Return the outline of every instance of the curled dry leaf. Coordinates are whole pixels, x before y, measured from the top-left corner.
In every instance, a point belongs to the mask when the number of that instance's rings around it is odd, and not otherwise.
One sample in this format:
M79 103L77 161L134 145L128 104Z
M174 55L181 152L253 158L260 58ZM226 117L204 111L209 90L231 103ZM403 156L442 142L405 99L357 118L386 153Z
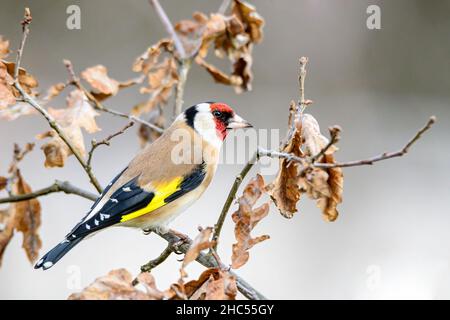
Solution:
M63 83L58 83L56 84L51 86L47 91L43 99L43 103L45 104L47 103L59 95L66 87L67 86Z
M263 38L263 34L262 29L264 25L264 19L256 12L256 8L252 5L247 2L238 0L234 0L233 4L232 9L233 14L237 15L244 24L246 33L250 36L252 43L260 43Z
M257 208L252 208L264 192L264 181L261 175L258 174L255 178L253 178L245 188L242 196L238 199L239 207L237 211L233 213L232 218L235 223L235 236L237 243L233 244L232 251L232 268L236 269L244 265L249 259L249 250L256 244L270 238L268 235L265 235L254 238L251 236L251 232L258 222L268 215L269 209L268 203L266 203Z
M8 209L4 210L0 210L0 267L2 264L3 255L8 245L14 234L14 226L15 206L11 204Z
M341 168L329 168L325 169L317 168L310 168L309 170L305 170L304 174L299 177L299 184L302 190L306 192L310 198L317 200L317 205L321 210L324 216L327 221L332 221L336 220L338 216L337 205L342 202L343 182L343 173ZM305 151L308 156L313 156L319 153L328 143L328 139L321 134L319 125L316 119L311 114L304 114L302 118L302 126L301 124L302 135L304 139ZM321 158L317 159L318 162L329 163L336 163L333 154L337 149L335 146L331 146Z
M40 248L42 247L42 242L38 233L39 228L41 224L41 207L39 201L35 198L30 200L18 202L14 204L14 228L19 232L23 232L23 241L22 246L24 249L30 262L35 262L38 257ZM13 193L19 195L31 193L32 191L29 185L24 180L19 170L17 170L16 175L17 180L12 186Z
M89 133L94 133L100 130L94 118L99 115L89 103L84 93L80 90L76 89L69 93L67 100L67 107L63 109L57 109L49 108L48 111L60 125L62 129L74 146L82 155L86 154L83 134L81 128L85 129ZM72 154L71 150L57 134L53 130L44 133L37 136L37 139L52 138L49 142L45 143L41 148L46 156L45 167L63 167L68 156Z
M16 98L12 87L11 84L13 80L11 76L9 74L6 65L2 62L4 61L0 61L0 110L6 109L8 106L13 105L16 103Z
M24 68L20 67L19 72L18 79L21 86L27 93L35 97L38 94L33 90L38 87L38 82L35 77L28 73ZM15 63L2 60L0 63L0 65L3 64L6 68L8 74L11 80L12 81L15 67ZM14 87L10 86L10 88L15 96L15 97L19 97L20 95L19 93ZM8 82L11 84L13 82Z
M286 159L279 159L280 167L277 177L267 188L269 194L282 215L287 218L292 218L297 209L296 207L301 195L301 191L298 184L298 164L294 162L291 162ZM302 123L297 119L291 119L290 122L294 121L295 122L287 142L282 150L283 152L292 154L299 157L305 157L301 149L302 142L301 129L298 125Z
M237 293L236 278L227 271L216 268L211 268L204 271L197 280L192 280L185 284L185 292L187 297L191 300L234 300Z
M4 189L7 185L8 179L4 177L0 176L0 191Z
M229 75L219 69L213 65L208 63L199 56L197 56L195 60L197 64L198 64L206 69L211 75L216 82L221 83L227 85L240 86L242 82L242 78L238 76L233 75Z
M213 227L207 227L200 232L193 241L191 245L185 255L182 265L182 270L190 263L195 260L196 260L201 251L213 246L214 242L210 240L213 231Z
M91 284L79 293L75 293L69 296L68 300L159 300L164 297L163 293L156 288L155 282L153 276L149 273L139 274L138 279L139 283L143 285L145 289L145 292L132 285L133 277L126 269L111 270L106 276L99 277Z
M119 82L109 77L107 73L107 68L102 65L98 65L88 68L81 73L81 77L87 81L96 91L108 95L116 95L119 89Z
M8 56L9 52L10 54L9 45L10 45L9 40L5 39L4 37L0 35L0 59L3 59Z

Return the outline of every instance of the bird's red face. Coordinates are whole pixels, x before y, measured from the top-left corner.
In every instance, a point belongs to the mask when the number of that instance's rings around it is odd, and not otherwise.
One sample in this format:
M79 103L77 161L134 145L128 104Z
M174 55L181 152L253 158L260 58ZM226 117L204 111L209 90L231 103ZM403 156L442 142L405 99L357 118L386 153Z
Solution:
M213 120L215 124L216 132L218 136L221 140L225 139L227 135L227 130L240 128L244 128L251 127L249 123L237 115L235 113L231 107L224 103L210 103L210 111L213 117Z

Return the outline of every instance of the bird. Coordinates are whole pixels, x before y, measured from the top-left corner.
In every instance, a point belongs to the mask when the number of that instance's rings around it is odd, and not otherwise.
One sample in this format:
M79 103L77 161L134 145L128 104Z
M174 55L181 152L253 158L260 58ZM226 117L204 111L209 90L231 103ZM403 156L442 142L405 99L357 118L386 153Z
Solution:
M63 240L41 258L35 265L35 269L47 270L53 266L68 252L83 240L109 227L118 226L137 228L147 231L152 230L168 231L168 224L201 196L209 185L217 169L220 150L228 132L234 129L253 127L252 125L235 113L229 105L219 102L202 102L188 108L178 116L160 137L140 151L118 175L107 186L81 221L67 234Z

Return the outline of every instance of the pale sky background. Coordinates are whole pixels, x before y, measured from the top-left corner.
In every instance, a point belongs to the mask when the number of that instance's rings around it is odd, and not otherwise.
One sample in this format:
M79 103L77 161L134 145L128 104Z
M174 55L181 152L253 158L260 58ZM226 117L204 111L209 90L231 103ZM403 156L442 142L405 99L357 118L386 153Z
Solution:
M185 98L186 107L202 100L226 101L257 128L278 129L285 133L289 101L297 98L297 60L303 54L310 58L306 88L308 97L316 102L309 110L321 124L323 133L331 125L338 124L344 129L337 158L341 161L359 159L400 148L433 113L439 118L435 127L417 143L406 157L383 162L371 167L350 168L345 170L344 202L339 206L340 218L334 223L324 222L314 202L305 198L299 203L299 213L291 220L284 219L272 205L270 215L254 229L254 235L269 234L271 239L252 248L250 262L236 272L268 297L279 299L350 299L409 298L450 299L450 220L448 204L450 193L450 154L448 146L450 111L450 1L400 0L396 1L318 0L280 1L258 0L253 2L266 21L264 42L254 48L254 80L252 92L236 95L231 88L213 83L204 70L194 66L189 76ZM29 1L3 0L0 13L0 33L12 41L13 48L17 48L21 35L19 23L25 6L30 6L34 17L22 65L38 77L42 89L67 78L62 58L70 58L78 71L99 63L107 66L113 79L126 80L134 75L130 67L135 58L149 46L165 35L165 31L146 0L116 1L106 0L84 1L61 1L51 0ZM74 276L79 275L81 288L112 269L123 267L137 275L140 265L157 256L166 244L162 239L132 230L117 228L101 233L78 246L49 271L34 271L21 248L22 235L17 234L6 250L0 272L0 299L64 299L78 289ZM243 165L220 165L210 187L201 199L174 222L174 228L195 237L197 225L207 226L214 224L235 176ZM41 199L43 254L61 240L91 205L89 201L71 195L53 194ZM45 169L39 141L36 149L21 165L23 174L34 190L47 186L55 179L68 180L81 187L94 191L72 156L64 169ZM96 175L104 186L125 165L140 148L133 128L96 153L93 164ZM38 116L29 116L13 122L0 121L0 175L6 174L14 141L22 144L33 140L35 135L48 129L47 123ZM214 12L222 1L188 0L160 0L173 21L189 17L193 11ZM174 256L153 271L159 287L163 289L177 279L179 264ZM145 98L134 89L127 89L105 104L124 112ZM66 7L77 3L81 8L82 30L73 31L66 29ZM230 217L226 222L220 249L223 260L229 262L234 235ZM377 3L381 8L381 30L372 31L366 28L366 7ZM123 126L125 120L103 115L98 121L103 130L95 137L103 137ZM203 267L193 263L187 270L192 277L196 277Z

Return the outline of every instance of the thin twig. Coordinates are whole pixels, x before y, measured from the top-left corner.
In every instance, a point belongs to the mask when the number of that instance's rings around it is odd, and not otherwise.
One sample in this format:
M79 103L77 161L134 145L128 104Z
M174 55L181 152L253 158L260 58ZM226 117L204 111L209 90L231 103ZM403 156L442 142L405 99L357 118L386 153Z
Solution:
M184 90L186 83L188 74L191 66L192 61L190 58L186 59L181 60L180 64L179 73L179 79L176 88L176 95L175 100L174 115L173 113L174 118L179 114L182 112L183 102Z
M364 165L371 165L376 162L386 160L391 158L404 156L408 152L410 148L422 135L424 133L431 128L436 121L436 116L431 116L428 121L426 125L416 133L412 139L408 141L408 142L401 150L394 152L386 152L368 159L362 160L351 161L342 163L313 163L313 167L324 168L347 167L359 166Z
M154 268L162 263L170 256L173 251L173 246L169 243L167 246L157 258L151 260L147 263L141 266L141 272L149 272Z
M31 13L29 8L25 8L24 17L25 18L21 21L22 29L22 37L20 46L17 52L17 56L15 65L14 74L14 81L18 82L19 72L22 57L24 48L28 34L29 34L29 26L32 20L32 18Z
M78 161L86 172L91 182L99 193L101 193L102 189L96 177L92 173L87 170L87 165L78 149L74 146L63 130L53 117L30 96L22 87L17 76L14 80L14 86L19 92L25 102L29 104L45 117L50 126L66 144L77 159ZM22 22L23 29L21 45L19 49L15 67L15 73L19 72L21 57L23 53L23 49L25 45L26 39L29 32L29 25L31 21L31 15L30 11L27 7L25 10L24 20Z
M212 239L214 242L213 248L216 252L219 241L220 235L225 219L232 204L235 198L237 192L243 180L253 166L259 159L259 151L257 151L247 163L238 175L236 176L232 186L229 192L216 224L214 226L214 231Z
M69 74L69 84L73 85L83 92L96 110L108 113L117 116L128 119L132 121L137 122L146 126L159 133L163 133L164 129L163 129L158 126L133 115L131 115L105 107L100 101L93 96L91 92L84 87L74 71L73 65L70 60L66 59L63 61Z
M313 163L319 159L334 145L339 141L340 137L341 128L338 126L334 126L329 128L330 135L330 139L327 145L323 148L322 148L320 152L315 155L316 156L311 157L310 162Z
M181 61L182 60L187 58L186 52L182 42L181 41L176 32L169 18L162 7L161 6L158 0L149 0L149 2L154 8L166 30L168 33L172 38L174 42L175 47L180 56Z
M120 130L110 135L104 139L100 141L97 142L95 139L91 141L91 148L88 154L87 165L91 169L91 165L93 154L96 148L97 148L101 145L105 145L109 146L110 145L110 141L115 137L122 134L129 128L134 125L134 122L129 122L127 125Z
M218 10L218 13L224 15L226 12L231 2L231 0L223 0Z

